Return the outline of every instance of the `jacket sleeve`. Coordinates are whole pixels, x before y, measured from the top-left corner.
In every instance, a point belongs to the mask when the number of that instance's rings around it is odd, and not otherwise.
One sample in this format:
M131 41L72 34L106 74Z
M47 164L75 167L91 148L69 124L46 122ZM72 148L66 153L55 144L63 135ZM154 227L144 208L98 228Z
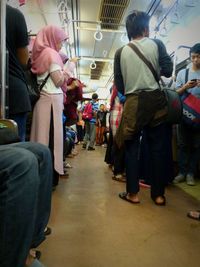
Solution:
M125 102L126 98L126 96L122 95L119 91L117 95L118 96L121 104L123 104Z
M114 83L117 89L120 93L124 94L124 84L122 75L121 70L120 62L121 52L123 48L123 47L119 49L118 49L115 54L114 61Z
M171 77L173 69L173 64L171 59L169 55L166 50L166 48L162 41L158 39L153 39L153 41L155 41L158 47L159 59L160 71L160 75L163 76L167 77Z

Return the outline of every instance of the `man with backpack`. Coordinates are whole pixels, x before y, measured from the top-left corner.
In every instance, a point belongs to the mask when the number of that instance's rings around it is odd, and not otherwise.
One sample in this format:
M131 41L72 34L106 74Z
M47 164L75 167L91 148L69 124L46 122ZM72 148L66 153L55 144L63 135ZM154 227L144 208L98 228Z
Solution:
M189 109L187 110L185 105L183 105L183 117L182 121L178 126L178 146L179 150L178 157L178 161L179 173L175 178L173 182L175 184L186 181L186 184L190 186L195 186L195 180L194 176L196 172L198 163L200 159L200 124L198 120L195 125L195 119L192 124L193 110L195 111L195 104L198 106L198 99L200 99L200 43L196 43L190 50L191 66L187 69L183 69L178 73L176 81L176 85L177 91L180 95L183 101L185 97L185 103L188 103ZM190 97L195 98L195 103L192 105L192 103L188 102Z
M96 115L99 108L98 103L98 95L95 93L93 93L92 98L92 100L84 106L83 111L83 115L82 117L85 122L85 135L83 140L83 144L82 148L85 149L92 151L96 149L94 147L95 142L96 132Z

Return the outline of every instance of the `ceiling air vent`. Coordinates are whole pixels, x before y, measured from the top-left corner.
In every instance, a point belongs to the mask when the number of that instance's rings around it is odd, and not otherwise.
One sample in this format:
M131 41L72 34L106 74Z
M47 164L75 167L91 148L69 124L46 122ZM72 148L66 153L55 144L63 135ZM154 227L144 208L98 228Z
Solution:
M129 4L130 0L102 0L101 3L99 16L98 20L102 22L101 24L101 28L103 29L116 30L118 29L122 21L125 12ZM104 62L100 62L96 61L97 66L96 68L91 70L91 79L95 79L98 80L100 77L105 64Z
M91 74L90 78L95 80L99 80L101 76L103 68L105 64L105 62L95 61L96 65L96 68L91 70Z
M130 0L102 0L101 3L100 13L99 17L99 21L101 21L102 22L101 27L103 29L110 29L117 30L123 18L125 12L129 4Z

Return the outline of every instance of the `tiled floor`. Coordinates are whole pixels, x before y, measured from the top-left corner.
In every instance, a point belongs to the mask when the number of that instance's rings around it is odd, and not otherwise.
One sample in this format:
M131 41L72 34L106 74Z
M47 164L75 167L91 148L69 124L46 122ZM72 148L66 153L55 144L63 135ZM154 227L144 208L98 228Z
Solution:
M194 186L188 186L185 182L177 184L177 186L183 190L187 193L189 194L200 201L200 179L196 178L195 181L196 181L196 185Z
M140 194L141 204L135 205L129 203L122 200L118 197L118 193L125 190L125 184L111 180L111 171L104 162L104 158L105 148L99 147L94 151L89 151L81 150L79 154L73 159L68 159L73 168L69 170L70 175L69 179L62 179L57 189L53 194L52 210L51 217L49 224L52 228L53 232L41 246L42 256L41 261L48 267L161 267L200 267L200 222L186 218L187 210L200 208L200 202L188 194L177 186L170 185L166 190L167 204L165 207L158 207L151 200L149 194L149 189L142 188Z

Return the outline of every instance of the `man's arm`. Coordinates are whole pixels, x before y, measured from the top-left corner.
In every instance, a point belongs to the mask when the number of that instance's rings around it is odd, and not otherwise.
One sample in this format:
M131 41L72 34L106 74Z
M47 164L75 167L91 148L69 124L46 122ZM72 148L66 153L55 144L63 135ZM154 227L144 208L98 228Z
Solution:
M28 61L29 57L29 54L28 47L24 47L22 48L17 48L17 57L19 61L22 66L22 67L27 66Z
M28 33L27 26L24 15L18 10L16 10L16 18L17 22L15 26L16 34L16 41L17 53L17 57L20 63L23 67L27 65L29 57L28 44Z
M118 49L115 54L114 61L114 83L117 89L120 93L124 94L124 84L122 75L121 70L120 62L121 52L123 48L123 47L119 49Z
M160 75L163 76L167 77L171 77L173 69L173 64L171 59L166 50L166 48L162 41L158 39L153 39L157 45L158 47L159 59L160 71Z

